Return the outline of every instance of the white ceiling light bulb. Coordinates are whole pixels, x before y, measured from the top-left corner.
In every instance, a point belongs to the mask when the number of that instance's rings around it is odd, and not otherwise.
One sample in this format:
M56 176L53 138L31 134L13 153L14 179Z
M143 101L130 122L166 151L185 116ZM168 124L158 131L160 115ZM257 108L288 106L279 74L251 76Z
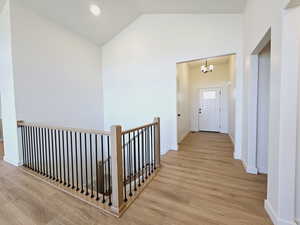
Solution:
M91 4L90 7L90 11L93 15L98 16L101 14L101 10L99 6L94 4Z

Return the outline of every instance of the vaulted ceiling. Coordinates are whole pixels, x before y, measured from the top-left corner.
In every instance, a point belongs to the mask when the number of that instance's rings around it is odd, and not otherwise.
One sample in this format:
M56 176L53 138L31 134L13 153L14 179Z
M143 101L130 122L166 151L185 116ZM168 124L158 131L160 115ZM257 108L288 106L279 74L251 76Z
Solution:
M84 36L97 44L101 45L109 40L137 18L140 15L146 13L241 13L244 9L247 0L17 0L24 5L34 10L36 13L46 17L54 22L61 24L67 28ZM99 5L102 11L101 16L97 17L93 16L89 10L89 5L92 3Z

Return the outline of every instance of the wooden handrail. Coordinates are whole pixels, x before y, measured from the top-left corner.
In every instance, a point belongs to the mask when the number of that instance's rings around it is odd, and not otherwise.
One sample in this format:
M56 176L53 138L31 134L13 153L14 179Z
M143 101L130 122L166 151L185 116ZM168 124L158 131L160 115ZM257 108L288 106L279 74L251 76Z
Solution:
M153 123L148 124L138 127L127 130L122 132L122 134L126 134L132 132L145 128L155 125L159 124L157 122L153 122Z
M102 131L93 129L88 129L72 128L60 127L44 125L36 123L31 123L20 121L17 122L18 127L25 127L23 126L31 127L44 128L56 130L72 131L74 132L85 133L101 135L111 136L111 132L106 131Z

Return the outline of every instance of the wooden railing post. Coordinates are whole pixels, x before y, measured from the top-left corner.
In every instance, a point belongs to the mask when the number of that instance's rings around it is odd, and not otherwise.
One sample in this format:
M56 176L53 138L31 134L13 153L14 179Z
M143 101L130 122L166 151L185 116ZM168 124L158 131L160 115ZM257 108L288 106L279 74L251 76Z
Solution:
M160 146L161 148L160 141L160 118L158 117L157 116L154 120L155 123L157 123L155 126L155 148L156 164L156 168L159 168L160 166Z
M112 175L111 173L112 181L112 210L116 213L120 213L124 205L123 186L123 173L122 152L122 127L120 126L112 126L111 129L111 137L112 143L111 148Z

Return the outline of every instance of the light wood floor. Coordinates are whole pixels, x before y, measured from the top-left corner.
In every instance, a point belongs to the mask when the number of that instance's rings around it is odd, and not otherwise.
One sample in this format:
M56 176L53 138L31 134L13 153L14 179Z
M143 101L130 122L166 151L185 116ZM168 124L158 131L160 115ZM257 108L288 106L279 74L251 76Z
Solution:
M33 225L37 224L58 225L190 225L258 225L271 224L263 208L263 203L266 193L266 177L251 175L245 173L240 162L232 159L232 146L228 136L220 134L202 133L188 135L181 145L179 152L169 152L162 160L163 167L155 179L123 216L119 219L103 214L96 209L37 180L20 170L0 161L0 225Z

